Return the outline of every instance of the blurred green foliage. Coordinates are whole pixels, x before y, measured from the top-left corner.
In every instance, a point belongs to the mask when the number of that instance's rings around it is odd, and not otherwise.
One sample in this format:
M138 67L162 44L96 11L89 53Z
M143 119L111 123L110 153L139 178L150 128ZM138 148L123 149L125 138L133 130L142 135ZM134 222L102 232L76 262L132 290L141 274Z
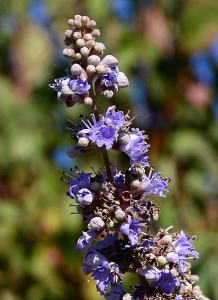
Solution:
M69 168L78 165L80 169L88 171L87 162L97 170L103 167L96 155L79 158L75 161L69 162L60 147L67 148L72 142L66 129L66 116L74 120L78 119L80 114L89 114L88 109L79 105L68 110L56 100L56 94L46 87L56 78L63 76L68 62L61 56L63 45L64 31L68 29L67 20L77 14L88 15L97 21L97 26L101 31L100 40L106 45L106 54L112 54L119 59L120 67L129 77L130 87L116 95L114 102L118 109L127 110L132 107L132 116L137 108L146 114L140 115L138 121L149 135L151 163L166 176L171 177L170 192L166 199L158 200L162 213L159 220L152 230L174 224L176 232L182 229L189 235L197 234L199 238L195 243L195 247L200 253L200 259L193 263L193 272L201 276L200 284L205 294L213 300L218 299L217 267L218 251L218 118L213 106L218 88L218 73L214 63L215 80L213 84L197 81L190 70L189 57L196 51L208 51L212 42L218 35L218 4L217 0L139 1L132 1L134 9L129 20L120 19L112 10L112 0L95 0L29 1L2 0L0 6L0 87L0 171L0 300L64 300L73 299L82 300L102 299L95 290L95 282L86 283L89 277L81 274L80 270L82 255L75 252L75 243L84 228L80 217L76 215L70 216L69 199L65 196L66 186L60 179L63 168ZM112 162L116 157L120 168L127 168L129 158L110 152ZM103 110L112 103L102 99L99 110ZM146 88L138 98L139 83ZM125 285L134 284L130 276ZM41 11L36 8L42 7Z

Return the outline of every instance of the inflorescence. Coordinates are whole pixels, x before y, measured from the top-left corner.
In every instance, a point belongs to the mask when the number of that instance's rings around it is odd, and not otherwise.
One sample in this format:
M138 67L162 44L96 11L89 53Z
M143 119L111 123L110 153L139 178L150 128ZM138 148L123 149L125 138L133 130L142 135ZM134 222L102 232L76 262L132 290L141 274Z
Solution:
M97 101L101 98L111 99L121 88L127 87L129 83L125 74L118 69L118 61L113 55L107 55L102 59L105 48L104 44L94 41L100 34L99 29L94 29L96 22L85 16L77 15L68 22L72 29L66 31L65 44L69 47L64 49L63 55L71 59L71 63L64 76L55 80L50 86L56 91L58 100L65 102L67 107L71 107L78 103L87 105L91 107L92 113L90 118L82 118L79 125L70 120L71 137L76 144L68 149L68 155L72 158L93 152L98 152L102 155L104 163L104 171L96 172L93 166L88 174L77 169L65 173L62 179L68 183L67 195L77 204L69 204L76 207L76 213L82 216L83 221L87 223L87 229L78 240L76 250L84 253L81 271L86 275L91 274L91 279L96 280L96 289L108 300L130 300L163 299L180 300L189 299L208 300L194 283L199 280L198 275L191 275L191 265L189 260L199 258L199 254L194 249L192 243L196 236L187 236L182 230L178 233L171 233L173 226L165 229L160 228L156 235L151 235L149 231L150 225L159 219L160 210L153 198L158 197L165 197L170 179L163 177L160 172L154 172L154 167L149 164L149 158L146 154L151 146L146 141L148 137L145 132L131 126L133 120L129 116L129 112L117 111L115 106L111 106L102 114L98 114ZM129 167L125 172L119 171L117 164L112 170L108 155L109 149L125 153L130 159ZM140 280L138 285L132 287L131 293L125 290L123 284L123 275L128 272L135 274Z

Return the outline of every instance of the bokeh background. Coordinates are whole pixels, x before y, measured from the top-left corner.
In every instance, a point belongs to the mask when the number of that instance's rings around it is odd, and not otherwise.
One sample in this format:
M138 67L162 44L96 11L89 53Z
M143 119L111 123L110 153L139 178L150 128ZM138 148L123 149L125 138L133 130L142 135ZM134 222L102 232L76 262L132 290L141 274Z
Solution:
M97 156L88 156L72 160L67 157L65 149L73 143L66 128L66 118L78 120L80 114L88 115L89 111L81 105L68 109L58 102L54 91L48 89L48 84L53 82L54 78L64 76L69 61L62 56L64 32L68 29L67 20L77 14L88 15L97 22L102 35L97 39L106 45L105 54L112 54L119 59L120 69L126 73L130 81L129 88L121 91L111 100L103 100L99 103L100 111L113 104L125 111L131 109L131 116L137 115L134 125L147 132L151 146L149 153L152 164L166 176L172 178L167 199L157 200L162 212L159 221L151 228L154 232L160 227L175 226L174 231L184 230L188 235L197 235L199 239L195 243L195 247L200 253L200 259L193 262L193 272L200 276L200 285L205 295L214 300L218 299L218 282L217 278L218 260L218 48L218 0L134 0L21 0L1 0L0 5L0 224L0 300L94 300L102 299L95 290L95 282L86 283L90 276L83 276L80 271L82 255L75 252L75 243L85 228L79 215L69 215L75 209L69 206L70 199L65 195L68 186L60 180L63 171L77 165L81 170L89 171L92 166L97 170L104 168ZM124 169L128 167L128 158L121 154L110 152L111 162L116 157L120 168ZM135 282L130 276L125 283L127 287Z

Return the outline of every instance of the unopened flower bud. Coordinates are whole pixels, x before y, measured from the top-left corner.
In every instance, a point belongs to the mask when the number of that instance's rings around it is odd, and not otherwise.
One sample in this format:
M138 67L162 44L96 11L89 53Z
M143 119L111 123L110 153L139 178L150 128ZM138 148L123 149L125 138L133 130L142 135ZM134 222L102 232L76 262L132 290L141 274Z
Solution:
M78 39L82 39L82 35L81 31L76 31L73 33L73 37L76 41Z
M110 99L113 97L114 93L113 91L108 89L109 90L106 90L102 92L101 91L101 95L103 98Z
M69 19L68 22L69 25L73 27L74 25L74 19Z
M76 53L74 57L75 59L79 61L80 59L81 61L81 57L82 57L80 53Z
M93 39L92 35L90 33L86 33L83 37L84 40L87 41Z
M134 300L135 299L131 294L127 293L124 295L123 294L122 300Z
M87 28L92 28L96 26L96 22L93 20L89 20L86 25Z
M91 34L93 37L97 37L100 36L100 31L98 29L94 29L91 33Z
M114 56L110 55L106 55L102 60L100 64L106 66L110 67L117 66L119 64L118 61Z
M120 144L127 144L129 141L129 135L125 133L120 133L118 137L117 143Z
M90 190L94 192L98 191L100 189L101 185L99 182L95 181L94 181L90 183Z
M130 193L134 194L135 193L137 192L140 184L140 181L137 179L132 179L130 183Z
M88 40L87 42L86 40L85 46L89 48L93 48L94 47L96 43L95 40Z
M78 139L78 146L82 148L84 148L88 146L89 144L89 139L85 137L82 137Z
M90 106L93 104L93 101L91 97L85 97L84 100L84 104Z
M172 236L170 234L166 234L165 236L158 241L158 244L162 245L167 244L171 244L172 242Z
M86 16L82 16L81 20L82 24L82 25L86 25L87 23L90 19L90 18Z
M71 70L71 74L77 76L81 75L83 69L82 68L79 64L76 63L72 65Z
M88 57L87 60L88 65L94 65L95 66L99 65L100 61L100 57L96 55L92 55Z
M81 55L84 57L88 57L90 50L86 47L82 47L80 50Z
M63 50L63 54L66 58L67 57L73 58L75 55L75 51L73 49L66 48Z
M159 256L158 255L157 260L159 266L164 266L167 262L166 258L163 256Z
M91 204L95 196L89 189L85 188L81 189L80 189L76 196L76 200L77 202L81 207L86 206ZM88 228L91 229L95 229L93 228Z
M88 65L86 69L86 72L88 76L91 76L96 73L96 69L94 65Z
M99 217L94 217L89 223L87 227L91 230L99 230L104 228L105 226L105 224L103 220Z
M82 26L82 22L78 20L75 20L74 25L76 28L81 28Z
M70 158L74 158L81 154L81 149L79 147L75 146L72 146L67 149L67 154Z
M106 222L106 228L110 230L114 228L114 223L111 219L109 222Z
M65 32L65 36L71 39L73 38L72 34L73 34L72 30L66 30Z
M104 66L100 64L97 66L96 65L96 70L99 75L103 75L106 74L106 71Z
M85 42L84 39L80 38L78 38L76 42L76 45L80 48L81 48L85 46Z
M105 45L102 43L100 43L96 42L94 48L97 52L100 52L105 50Z
M122 87L123 88L128 86L129 84L128 78L126 76L123 72L119 72L117 79L117 80L119 87Z
M121 209L117 209L115 212L114 216L116 220L121 221L122 221L126 220L126 216L125 212Z

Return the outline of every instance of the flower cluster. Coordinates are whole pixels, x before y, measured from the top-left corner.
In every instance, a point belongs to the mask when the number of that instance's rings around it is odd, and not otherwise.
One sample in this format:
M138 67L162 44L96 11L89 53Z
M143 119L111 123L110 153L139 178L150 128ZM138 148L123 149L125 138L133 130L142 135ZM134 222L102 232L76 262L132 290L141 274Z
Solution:
M154 199L156 197L165 197L170 179L162 176L161 172L154 172L154 167L149 164L149 157L145 155L150 147L146 142L147 136L144 131L131 127L132 119L121 111L116 111L116 106L110 106L103 114L99 114L97 108L97 101L101 97L110 99L120 88L128 86L128 79L118 68L118 61L115 57L108 55L101 59L105 48L103 44L95 41L96 37L100 35L99 30L93 27L97 24L86 16L77 15L68 22L72 29L66 31L65 44L71 48L64 49L64 55L72 59L70 66L67 70L67 75L56 80L50 87L57 91L58 99L65 102L67 106L72 106L77 103L83 103L92 107L91 121L87 118L81 120L81 124L73 124L71 137L76 144L68 149L68 154L71 158L97 150L102 156L104 163L104 171L100 172L95 171L94 167L88 173L75 169L65 173L62 179L68 183L67 195L77 204L69 204L77 209L75 213L82 215L83 221L87 223L87 231L83 231L76 245L76 251L84 253L81 271L86 275L91 274L89 278L96 281L97 291L108 300L139 300L154 299L161 300L165 299L178 300L191 299L206 300L198 286L193 286L199 277L191 274L191 264L187 261L199 257L192 244L196 236L187 236L183 231L172 233L173 225L166 229L160 228L156 235L151 235L149 231L152 223L158 220L160 210ZM128 155L130 159L129 166L124 172L119 170L117 165L112 171L108 153L109 149L122 152ZM135 274L141 282L132 288L131 294L123 288L123 276L128 272Z
M65 102L66 106L70 107L78 103L83 103L87 105L93 105L93 97L90 92L91 85L94 84L94 93L96 97L100 96L109 99L113 97L114 93L118 92L119 88L127 87L129 83L127 78L124 73L119 71L118 67L118 61L113 55L108 55L101 59L105 49L104 44L95 41L95 38L100 35L99 29L94 29L96 24L95 20L91 20L86 16L75 15L74 19L70 19L68 23L73 29L65 31L65 44L70 48L65 48L63 52L64 56L72 59L71 66L67 70L67 75L57 79L49 86L56 91L58 100Z

